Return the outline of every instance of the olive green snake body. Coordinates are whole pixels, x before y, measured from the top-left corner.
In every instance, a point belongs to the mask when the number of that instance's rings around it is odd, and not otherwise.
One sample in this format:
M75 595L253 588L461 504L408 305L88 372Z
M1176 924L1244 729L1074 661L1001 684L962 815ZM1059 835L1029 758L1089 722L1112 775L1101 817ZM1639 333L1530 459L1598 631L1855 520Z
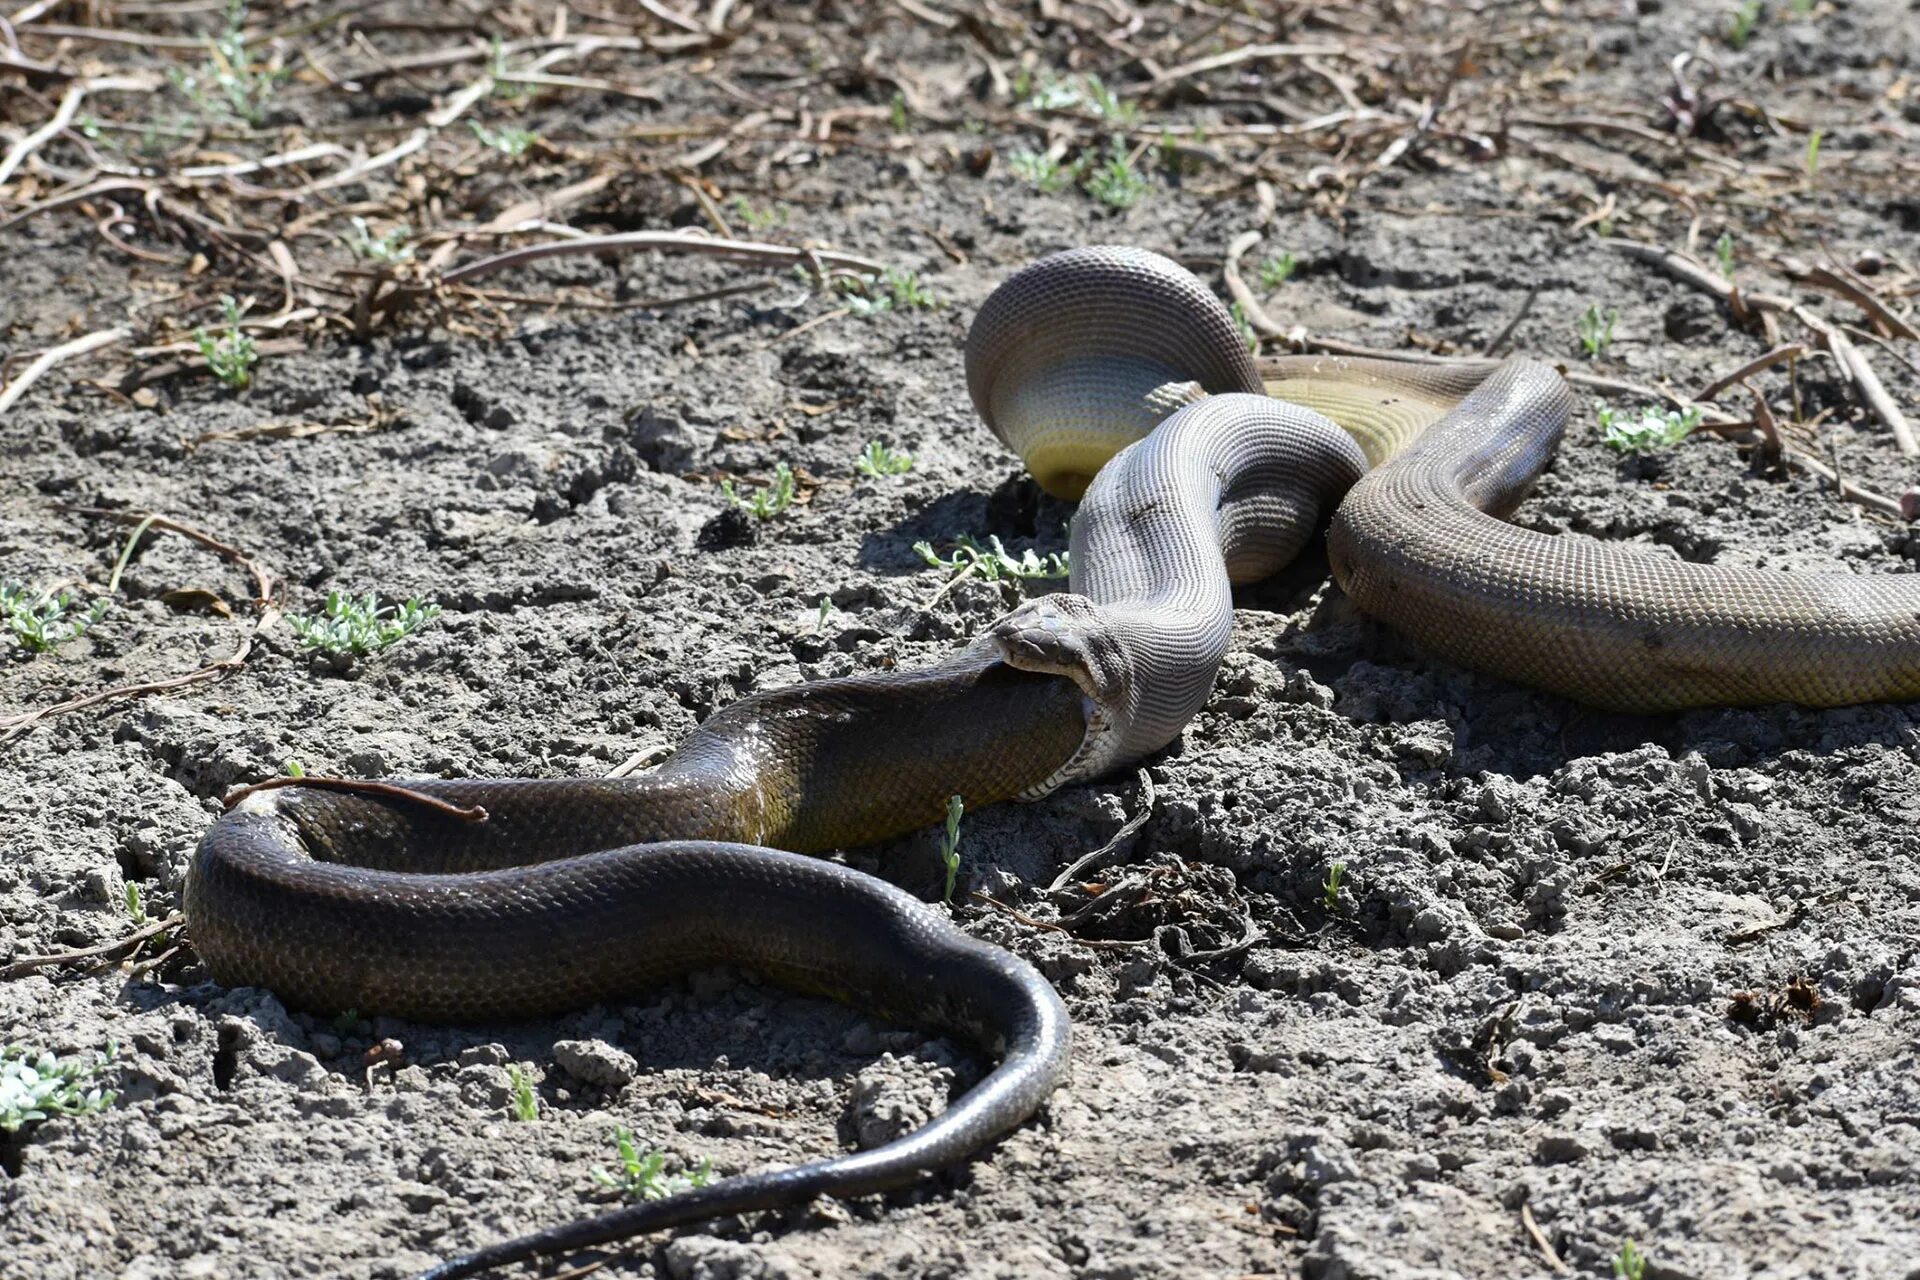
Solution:
M933 822L956 793L969 809L1099 775L1168 744L1206 700L1232 630L1232 587L1286 564L1326 520L1333 574L1356 604L1442 656L1603 706L1639 711L1784 699L1819 705L1920 695L1920 579L1769 573L1688 564L1618 546L1528 532L1501 521L1551 459L1571 409L1570 392L1551 367L1516 358L1489 372L1309 356L1255 364L1224 307L1184 269L1144 250L1095 248L1050 255L1013 276L981 308L968 339L968 387L983 418L1052 493L1084 499L1073 524L1071 590L1024 603L954 658L922 671L821 681L754 695L717 712L656 772L632 779L404 782L405 793L295 785L246 795L207 834L190 868L185 900L193 942L219 982L266 986L300 1007L458 1021L531 1016L623 996L701 965L742 964L790 986L963 1035L1000 1056L999 1066L931 1125L870 1152L737 1178L490 1247L427 1273L452 1277L714 1216L892 1188L965 1156L1027 1119L1064 1076L1070 1031L1060 998L1029 964L959 933L940 912L877 880L805 854L870 842Z

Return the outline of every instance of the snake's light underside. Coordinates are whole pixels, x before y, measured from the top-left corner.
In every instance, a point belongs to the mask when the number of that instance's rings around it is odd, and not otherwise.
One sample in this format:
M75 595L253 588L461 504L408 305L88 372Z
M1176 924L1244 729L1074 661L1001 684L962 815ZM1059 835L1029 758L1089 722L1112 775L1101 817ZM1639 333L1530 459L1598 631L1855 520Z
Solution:
M620 997L700 965L741 964L790 986L961 1034L1002 1059L997 1069L927 1128L867 1153L745 1176L493 1246L427 1273L449 1278L709 1217L895 1187L968 1154L1027 1119L1064 1075L1070 1030L1058 995L1026 962L964 936L940 914L877 880L801 854L871 842L933 822L956 793L970 809L1103 773L1168 744L1206 700L1231 635L1233 586L1279 569L1327 522L1334 576L1357 605L1443 657L1603 706L1637 711L1781 700L1823 705L1920 695L1920 577L1768 573L1688 564L1631 548L1528 532L1501 521L1551 459L1572 408L1569 389L1548 365L1517 359L1486 370L1304 356L1255 364L1218 299L1177 264L1138 249L1089 247L1047 257L1008 279L976 316L967 350L967 385L981 415L1052 493L1084 499L1073 526L1071 590L1023 604L955 658L921 671L810 683L748 697L714 715L655 773L635 779L402 783L378 793L348 784L290 786L247 795L206 836L188 874L185 904L194 944L220 982L266 986L299 1006L450 1021L529 1016Z

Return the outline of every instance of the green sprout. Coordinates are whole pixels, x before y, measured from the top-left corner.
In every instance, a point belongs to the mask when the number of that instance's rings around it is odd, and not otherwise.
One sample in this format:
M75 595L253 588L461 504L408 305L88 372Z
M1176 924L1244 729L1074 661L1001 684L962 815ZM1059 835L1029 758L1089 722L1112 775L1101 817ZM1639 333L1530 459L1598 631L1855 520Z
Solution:
M834 281L834 288L844 296L848 307L857 315L871 315L897 309L928 309L937 306L935 298L913 271L904 272L889 268L879 275L841 276Z
M964 804L961 795L950 795L947 805L944 834L942 842L941 855L945 871L943 902L951 904L960 863L959 853L960 825L964 810Z
M864 450L856 458L854 466L861 474L874 478L899 476L912 469L913 459L911 454L890 449L877 439L868 443Z
M1242 304L1235 300L1230 306L1229 310L1236 327L1249 352L1255 354L1259 351L1259 336L1248 317Z
M539 135L531 131L515 127L491 128L477 121L470 121L468 125L478 141L483 145L509 158L520 158L541 140Z
M221 302L224 331L215 336L204 327L195 328L194 342L213 375L224 385L233 390L243 390L251 384L253 370L260 358L255 341L239 327L245 311L230 295L222 295Z
M734 195L727 202L727 207L740 222L751 230L762 230L787 224L789 215L785 206L774 205L765 210L758 209L744 196Z
M896 91L891 97L889 107L889 124L894 133L905 133L909 131L910 122L906 102L902 93Z
M1291 252L1282 252L1281 254L1263 259L1258 268L1258 280L1262 287L1270 291L1277 289L1294 275L1297 265L1295 257Z
M1612 1261L1612 1271L1617 1280L1644 1280L1648 1260L1631 1238L1626 1238Z
M111 1040L106 1050L62 1059L47 1051L36 1054L22 1045L0 1045L0 1132L16 1133L25 1125L57 1116L78 1116L101 1111L111 1106L117 1095L100 1087L95 1080L118 1050Z
M508 1070L511 1089L508 1111L511 1120L522 1123L531 1123L538 1119L537 1100L530 1077L517 1065L509 1065Z
M1121 126L1133 125L1139 115L1138 106L1121 100L1097 75L1090 74L1081 79L1070 78L1059 80L1045 78L1039 91L1020 93L1029 108L1045 111L1078 111Z
M1007 552L997 535L990 535L985 546L964 534L957 541L953 551L946 559L937 554L930 543L923 541L915 543L913 549L931 566L949 573L954 581L963 576L977 576L989 582L1005 579L1060 579L1070 577L1069 553L1058 552L1042 557L1029 547L1018 558Z
M243 0L229 0L224 31L208 44L208 61L199 69L190 73L175 68L168 76L172 85L210 117L228 116L255 128L263 124L277 87L292 74L288 69L256 64L243 33L248 9Z
M410 243L411 227L403 223L377 238L373 236L366 219L354 215L350 220L354 232L348 239L348 244L359 256L384 265L394 265L412 259L414 251Z
M657 1148L641 1154L629 1129L616 1126L614 1136L620 1167L619 1173L611 1173L595 1165L590 1171L595 1180L606 1186L617 1190L630 1199L640 1201L656 1201L690 1190L706 1186L714 1181L711 1160L703 1160L697 1168L681 1174L669 1175L664 1174L666 1154Z
M816 634L824 634L827 619L834 606L830 597L824 595L820 597L814 630Z
M1804 162L1808 185L1811 187L1817 179L1820 149L1823 138L1823 130L1816 128L1809 135Z
M1726 39L1729 46L1736 50L1742 49L1749 40L1763 13L1762 0L1744 0L1727 16Z
M1087 192L1100 202L1117 210L1125 210L1134 206L1149 190L1148 180L1133 166L1123 139L1117 135L1110 139L1107 159L1092 166L1083 182Z
M760 520L770 520L780 515L790 506L795 495L795 476L787 463L779 462L775 466L771 483L763 488L754 488L743 491L737 490L732 479L724 479L721 484L722 492L730 503Z
M1676 445L1698 428L1703 420L1703 411L1698 405L1689 405L1683 410L1663 410L1650 406L1641 409L1636 418L1617 413L1611 407L1595 403L1605 445L1623 453L1647 453Z
M1013 173L1046 194L1058 194L1079 179L1082 165L1064 165L1057 159L1046 154L1029 151L1020 151L1011 156L1010 167Z
M1326 879L1322 882L1323 904L1328 912L1337 913L1339 909L1339 897L1343 886L1346 867L1344 861L1334 861L1329 865Z
M1590 304L1578 321L1577 332L1581 343L1590 359L1597 358L1609 348L1614 338L1614 329L1619 317L1618 310L1611 310L1603 315L1597 304Z
M124 906L134 927L142 927L148 923L149 919L144 903L142 893L137 883L133 881L127 881L124 886Z
M1715 240L1714 251L1717 264L1723 278L1731 279L1734 273L1735 261L1734 241L1730 233L1724 232Z
M442 612L440 605L411 598L399 604L381 604L376 593L370 592L360 598L334 589L328 593L321 617L287 614L287 621L305 646L332 654L366 655L380 652L415 631Z
M30 653L45 653L80 636L109 612L110 599L101 597L82 609L69 592L37 592L18 582L0 582L0 615L4 616L8 630L18 644Z

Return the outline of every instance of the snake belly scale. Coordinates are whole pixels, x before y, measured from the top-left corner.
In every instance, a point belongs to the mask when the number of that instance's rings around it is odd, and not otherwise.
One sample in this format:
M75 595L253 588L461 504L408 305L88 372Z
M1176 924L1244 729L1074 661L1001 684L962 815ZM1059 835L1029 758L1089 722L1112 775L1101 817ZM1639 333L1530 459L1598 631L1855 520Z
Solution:
M1051 493L1084 500L1073 524L1071 590L1022 604L956 656L925 670L816 682L754 695L717 712L656 772L635 779L406 782L388 793L294 785L248 794L211 828L191 864L184 903L194 944L219 982L267 986L299 1006L453 1021L532 1016L627 994L704 964L752 966L782 984L962 1035L1001 1059L995 1070L926 1128L869 1152L739 1177L492 1246L428 1271L447 1278L725 1214L894 1188L967 1155L1026 1120L1064 1076L1071 1034L1060 998L1031 965L954 929L943 914L874 879L805 854L875 841L935 821L953 793L973 808L1099 775L1169 743L1205 701L1231 634L1231 586L1279 569L1326 523L1334 577L1358 605L1444 657L1605 706L1636 710L1788 699L1817 705L1920 695L1920 579L1732 571L1518 529L1502 521L1551 459L1572 407L1566 383L1548 366L1516 358L1489 372L1312 356L1254 363L1219 300L1180 266L1143 250L1101 246L1054 254L1011 276L980 310L968 339L967 384L980 415Z

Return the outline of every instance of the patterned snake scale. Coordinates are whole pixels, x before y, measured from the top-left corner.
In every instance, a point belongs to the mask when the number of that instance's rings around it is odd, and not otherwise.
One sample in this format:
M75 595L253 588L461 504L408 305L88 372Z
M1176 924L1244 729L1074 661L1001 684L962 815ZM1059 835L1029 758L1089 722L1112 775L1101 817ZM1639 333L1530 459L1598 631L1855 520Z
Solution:
M206 836L188 873L186 907L193 943L219 982L267 987L297 1006L452 1022L532 1016L627 996L700 966L736 963L784 985L962 1036L1000 1058L998 1067L927 1127L868 1152L738 1177L491 1246L424 1273L451 1278L718 1216L896 1188L973 1153L1030 1117L1065 1074L1071 1029L1058 995L1027 962L961 934L942 913L880 881L806 854L877 841L936 821L952 793L973 808L1099 775L1164 747L1205 702L1230 638L1233 587L1284 566L1326 521L1334 576L1356 605L1443 657L1605 707L1639 711L1783 700L1828 705L1920 695L1920 578L1795 574L1701 566L1581 538L1544 536L1502 522L1552 457L1572 408L1568 387L1549 366L1517 358L1487 370L1307 356L1254 362L1222 304L1182 267L1141 249L1096 247L1053 254L1014 274L984 304L968 335L967 384L980 415L1050 493L1083 500L1073 524L1071 590L1024 603L955 657L919 671L821 681L755 694L715 713L654 773L630 779L367 783L306 779L245 794Z

